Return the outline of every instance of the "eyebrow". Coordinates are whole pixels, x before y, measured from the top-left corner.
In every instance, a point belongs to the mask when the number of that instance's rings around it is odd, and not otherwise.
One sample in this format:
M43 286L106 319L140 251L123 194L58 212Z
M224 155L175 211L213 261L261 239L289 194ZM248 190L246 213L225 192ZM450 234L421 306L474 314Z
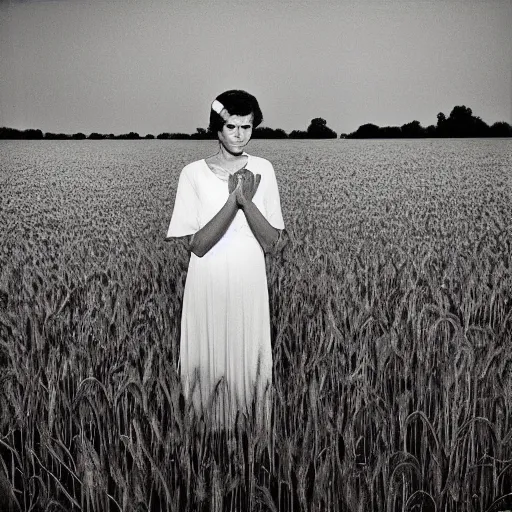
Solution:
M245 128L250 127L253 125L251 124L247 124L243 125L240 125ZM227 123L228 128L229 127L232 126L234 127L235 125L231 123Z

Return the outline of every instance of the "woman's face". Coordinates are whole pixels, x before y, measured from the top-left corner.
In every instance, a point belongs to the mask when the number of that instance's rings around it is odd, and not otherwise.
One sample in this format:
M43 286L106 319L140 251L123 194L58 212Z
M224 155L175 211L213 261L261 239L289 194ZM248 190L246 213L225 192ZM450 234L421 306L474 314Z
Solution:
M226 150L231 153L237 155L242 153L244 148L251 139L253 127L253 113L245 116L231 115L225 123L222 130L218 132L218 136L219 140Z

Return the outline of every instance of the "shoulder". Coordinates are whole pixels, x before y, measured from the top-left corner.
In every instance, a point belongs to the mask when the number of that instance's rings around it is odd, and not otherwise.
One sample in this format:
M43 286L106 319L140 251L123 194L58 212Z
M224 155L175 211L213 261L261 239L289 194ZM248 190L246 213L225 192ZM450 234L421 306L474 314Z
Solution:
M201 159L190 163L184 166L181 172L188 175L192 174L198 170L203 164L203 159Z
M183 175L187 178L194 183L197 179L203 165L202 160L198 160L188 164L184 166L180 174Z
M255 170L259 172L260 171L269 173L273 174L274 173L274 169L272 163L268 160L264 158L256 156L250 155L251 161L251 168L252 166ZM252 171L253 169L249 169Z
M183 167L179 176L179 182L183 183L183 185L187 190L190 186L198 195L201 187L202 179L201 160L197 160L199 161L192 162L188 164Z

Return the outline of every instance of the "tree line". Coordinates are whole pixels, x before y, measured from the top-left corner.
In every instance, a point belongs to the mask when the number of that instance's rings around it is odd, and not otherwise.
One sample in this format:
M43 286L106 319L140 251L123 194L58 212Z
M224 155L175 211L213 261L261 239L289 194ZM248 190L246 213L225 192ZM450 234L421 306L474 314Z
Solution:
M374 138L420 138L424 137L431 138L436 137L440 138L447 137L512 137L512 126L505 122L497 122L490 126L479 117L473 115L471 108L462 105L453 107L448 119L442 111L437 116L437 124L426 127L421 126L420 122L416 120L399 126L392 126L380 127L371 123L362 125L355 131L345 136L345 138L363 139Z
M197 128L195 133L191 134L181 133L173 133L165 132L158 135L149 134L142 136L135 132L117 135L112 134L103 134L95 132L86 135L82 132L71 134L46 132L44 133L38 129L19 130L11 128L2 127L0 130L0 139L33 139L64 140L69 139L73 140L90 139L96 140L101 139L127 139L131 140L144 139L164 139L187 140L217 140L217 134L204 128ZM314 118L311 122L306 131L294 130L288 135L282 128L275 129L268 127L259 127L254 129L252 137L254 139L321 138L337 138L337 134L327 126L325 119L319 118Z
M340 138L358 139L379 138L410 138L433 137L512 137L512 126L505 122L497 122L490 126L479 117L474 116L471 109L463 105L453 107L448 119L441 111L437 116L437 124L424 127L417 120L398 126L389 126L381 127L370 123L362 125L354 132L349 134L341 133ZM38 129L19 130L5 127L0 127L0 139L45 139L49 140L114 139L136 140L141 139L213 140L218 138L216 134L204 128L196 128L196 132L192 134L163 132L156 136L149 134L142 136L135 132L117 135L93 132L88 135L80 132L72 134L44 132ZM306 131L294 130L288 134L281 128L259 127L253 130L252 139L333 139L338 138L337 132L328 127L325 119L319 117L312 119Z

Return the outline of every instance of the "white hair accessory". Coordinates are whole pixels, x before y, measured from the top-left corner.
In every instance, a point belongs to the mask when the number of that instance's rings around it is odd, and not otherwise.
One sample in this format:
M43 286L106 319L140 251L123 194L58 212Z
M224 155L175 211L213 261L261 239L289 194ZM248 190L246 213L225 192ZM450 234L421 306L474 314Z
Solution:
M229 119L230 115L229 113L222 103L217 100L214 100L211 107L219 116L223 118L224 121L227 121Z
M220 115L221 111L225 108L218 100L214 100L211 106L212 110L213 110L218 114Z

